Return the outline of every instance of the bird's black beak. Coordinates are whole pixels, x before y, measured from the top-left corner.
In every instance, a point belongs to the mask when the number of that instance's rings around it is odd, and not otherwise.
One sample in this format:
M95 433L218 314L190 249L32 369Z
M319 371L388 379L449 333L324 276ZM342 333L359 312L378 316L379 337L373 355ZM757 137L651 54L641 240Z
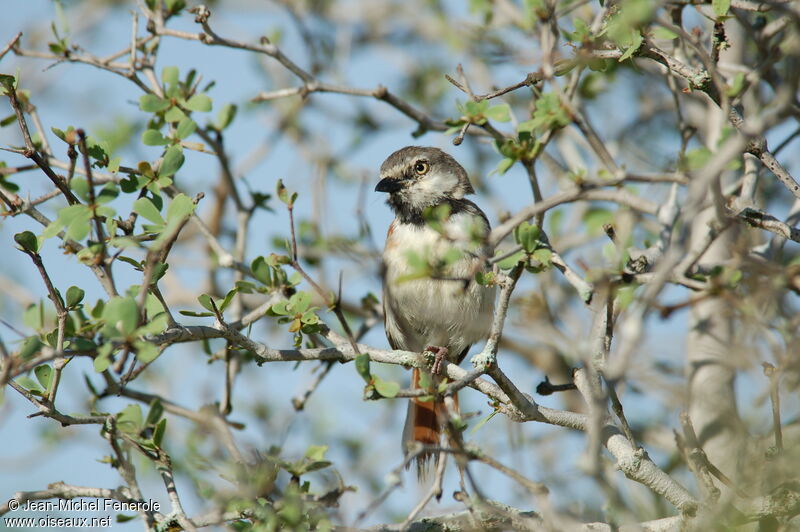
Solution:
M402 188L401 180L387 177L379 181L374 190L378 192L394 193Z

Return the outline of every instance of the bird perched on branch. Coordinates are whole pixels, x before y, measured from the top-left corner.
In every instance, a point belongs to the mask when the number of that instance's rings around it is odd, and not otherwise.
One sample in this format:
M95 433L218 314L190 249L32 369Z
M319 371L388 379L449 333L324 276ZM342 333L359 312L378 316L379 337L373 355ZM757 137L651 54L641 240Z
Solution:
M434 353L431 374L439 374L443 360L457 364L463 360L472 344L486 338L490 330L496 289L476 283L476 274L485 271L489 251L487 238L490 228L486 214L464 196L475 193L465 170L453 157L437 148L409 146L392 153L382 165L376 191L388 193L388 203L396 215L388 230L383 259L383 302L386 334L392 349ZM439 446L446 419L442 401L424 401L412 399L409 404L402 445L406 456L414 442ZM418 475L424 478L433 455L424 451L416 457ZM411 386L419 389L423 374L414 367Z

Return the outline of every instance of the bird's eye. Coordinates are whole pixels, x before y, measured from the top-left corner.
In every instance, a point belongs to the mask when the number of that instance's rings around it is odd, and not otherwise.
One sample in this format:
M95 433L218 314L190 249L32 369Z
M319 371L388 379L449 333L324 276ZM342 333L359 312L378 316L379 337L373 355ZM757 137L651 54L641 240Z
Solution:
M429 170L429 164L425 161L418 161L417 163L416 161L414 168L415 172L419 175L423 175L427 173Z

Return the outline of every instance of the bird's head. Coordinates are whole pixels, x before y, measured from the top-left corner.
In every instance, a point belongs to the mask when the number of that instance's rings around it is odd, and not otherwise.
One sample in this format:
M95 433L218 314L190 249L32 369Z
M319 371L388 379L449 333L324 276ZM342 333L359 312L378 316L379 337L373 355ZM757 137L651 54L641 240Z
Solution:
M399 217L408 221L416 221L421 220L424 209L459 199L474 192L464 168L451 156L438 148L428 147L408 146L393 153L382 163L380 171L380 179L374 191L389 193L388 203Z

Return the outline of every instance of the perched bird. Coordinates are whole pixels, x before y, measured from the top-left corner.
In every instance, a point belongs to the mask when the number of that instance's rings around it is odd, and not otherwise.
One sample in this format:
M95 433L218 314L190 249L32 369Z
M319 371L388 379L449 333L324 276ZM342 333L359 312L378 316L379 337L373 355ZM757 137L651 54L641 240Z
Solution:
M476 272L485 271L488 252L487 238L490 228L486 215L464 195L475 193L465 170L453 157L437 148L409 146L392 153L380 167L380 180L374 190L389 193L388 202L396 217L389 227L383 257L383 302L386 335L392 348L418 352L429 351L436 355L431 373L439 374L442 358L458 365L463 360L472 344L488 337L494 307L495 289L478 284L475 280ZM439 446L445 420L443 403L413 399L409 403L402 445L406 456L413 442ZM432 454L423 452L416 457L419 477L425 476ZM413 368L412 387L420 388L421 370Z

